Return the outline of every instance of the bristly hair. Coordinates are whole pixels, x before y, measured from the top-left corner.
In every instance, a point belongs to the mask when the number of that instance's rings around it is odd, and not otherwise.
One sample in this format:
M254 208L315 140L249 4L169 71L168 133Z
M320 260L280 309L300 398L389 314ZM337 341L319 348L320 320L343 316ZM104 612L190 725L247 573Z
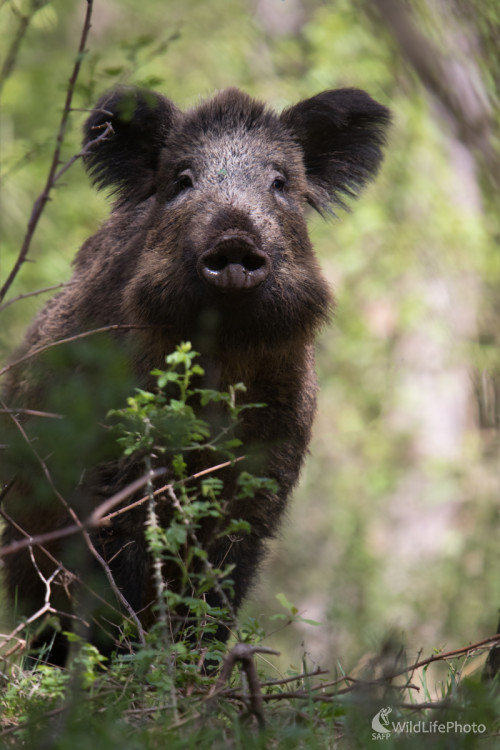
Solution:
M185 127L191 132L198 131L204 134L210 133L216 136L222 136L226 133L239 129L250 131L256 128L276 127L279 123L278 115L267 109L265 105L236 88L228 88L219 92L213 97L202 102L197 107L185 112L184 119Z

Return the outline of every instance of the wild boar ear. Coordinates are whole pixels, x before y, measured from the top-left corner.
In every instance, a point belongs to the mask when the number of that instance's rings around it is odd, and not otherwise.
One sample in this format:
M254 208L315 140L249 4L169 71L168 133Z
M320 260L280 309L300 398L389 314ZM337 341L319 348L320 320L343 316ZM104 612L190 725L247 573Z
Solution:
M308 197L309 203L321 213L329 208L332 203L345 207L344 197L355 197L369 180L375 176L382 161L382 148L390 121L390 114L387 108L379 104L363 91L355 89L339 89L324 92L290 107L281 114L282 121L293 133L302 149L310 189Z
M86 169L98 189L108 188L122 202L130 200L137 202L144 200L155 192L155 179L161 150L168 132L179 111L171 101L157 93L132 87L122 87L109 92L100 99L84 126L83 146L89 148L83 157ZM103 139L90 146L89 144L105 132L108 122L113 129Z

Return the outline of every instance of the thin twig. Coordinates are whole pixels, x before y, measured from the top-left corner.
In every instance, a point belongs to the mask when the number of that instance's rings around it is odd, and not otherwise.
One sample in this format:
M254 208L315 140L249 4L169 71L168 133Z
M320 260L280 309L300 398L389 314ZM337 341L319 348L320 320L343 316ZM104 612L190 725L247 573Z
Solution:
M110 498L99 505L93 512L89 518L85 523L86 526L91 527L102 525L109 525L109 521L115 514L107 515L111 509L115 507L150 482L165 474L167 470L164 468L159 468L150 473L148 472L115 494ZM135 507L136 503L127 506L127 510ZM149 496L147 494L140 502L147 500Z
M232 466L246 457L240 456L231 461L228 461L198 472L182 480L176 480L175 485L182 486L203 476ZM100 523L104 524L110 521L114 518L127 512L147 502L149 498L147 494L135 502L127 506L105 516L100 519ZM154 490L154 496L168 492L173 489L173 484L170 483ZM95 512L103 513L101 505ZM162 470L157 470L159 473L154 476L159 476ZM113 498L108 501L111 508L111 502ZM119 504L113 501L113 505Z
M272 680L262 683L261 682L261 687L272 687L285 684L289 684L291 682L296 682L313 677L329 674L329 670L323 670L319 667L312 672L307 672L296 675L294 675L278 680ZM313 690L321 689L322 686L327 687L333 683L324 683L310 689Z
M149 475L145 474L100 504L87 519L77 524L72 524L65 527L41 534L27 537L0 548L0 558L15 553L32 545L38 546L80 533L82 529L91 529L109 525L110 521L115 517L131 510L145 503L148 499L148 495L118 511L109 514L109 510L122 502L132 495L139 489L147 484ZM228 461L192 475L184 480L177 482L184 484L212 472L231 466L234 462ZM14 414L25 413L33 414L38 416L55 417L60 416L41 412L33 412L29 410L18 410L2 408L0 413ZM166 468L160 468L153 471L153 480L167 472ZM172 485L168 484L154 491L155 496L171 489ZM9 484L4 491L10 489ZM4 496L2 492L0 499Z
M145 503L149 499L148 495L118 511L114 513L106 515L109 510L122 502L148 483L148 475L145 474L100 504L92 513L88 519L65 527L17 541L0 548L0 558L15 553L29 546L38 546L80 533L82 529L90 529L102 526L107 526L114 517ZM154 479L164 474L167 469L159 468L152 473ZM2 409L3 412L10 414L19 413L15 410ZM172 485L166 485L154 493L163 492Z
M53 413L29 409L18 409L0 408L0 413L7 414L14 414L28 416L32 416L44 418L57 419L64 419L64 415Z
M119 602L123 605L136 626L139 639L141 643L145 644L145 634L139 619L137 615L117 585L112 574L110 567L95 547L88 532L78 517L74 510L60 493L55 485L47 465L38 453L20 423L14 415L10 414L12 420L35 456L51 488L58 499L81 533L88 548L93 557L96 559L102 568L110 586ZM0 400L0 404L5 408L5 406Z
M103 132L94 139L86 143L86 144L78 153L73 155L61 168L55 175L53 179L54 184L64 175L77 160L81 158L95 147L95 145L104 140L114 133L113 128L110 122L107 122L102 124Z
M474 651L481 649L487 646L500 641L500 632L494 635L473 644L461 648L446 652L435 654L425 659L418 661L411 666L400 670L389 677L391 679L406 673L409 671L413 671L438 661L444 661L456 658L463 655L467 655Z
M32 546L36 546L52 563L56 567L60 569L70 581L74 581L81 586L99 602L106 605L116 613L121 615L123 613L111 604L110 602L100 595L75 573L67 568L45 547L39 542L35 545L35 537L31 537L0 505L0 515L8 525L15 529L28 543L23 545L23 547L29 547L32 539ZM15 482L11 482L0 494L0 503L7 491ZM131 622L125 615L125 620Z
M314 702L332 702L339 696L370 686L375 687L387 686L393 679L409 671L413 674L415 670L427 666L431 663L453 659L487 647L500 641L500 633L473 644L457 649L439 654L435 654L422 660L418 660L411 666L391 674L381 680L367 680L359 679L345 675L331 682L321 683L306 690L302 688L292 692L269 693L261 694L262 701L297 700L310 700ZM218 695L231 699L245 702L245 695L230 688L224 687L224 683L227 682L227 673L230 666L234 665L234 658L229 663L227 670L222 672L216 686L212 690L208 697L211 698ZM442 701L437 703L427 702L419 704L407 703L400 703L401 708L420 710L446 707L447 703ZM300 679L300 675L284 680L259 684L260 688L269 687ZM343 682L347 683L347 687L336 691L325 692L317 694L320 690L324 691L329 687L333 687ZM401 691L409 689L420 690L415 686L407 683L396 688Z
M13 283L22 265L26 260L33 236L54 184L60 162L60 157L62 146L70 115L71 105L76 83L85 53L85 48L91 25L91 20L93 5L93 0L87 0L87 9L77 54L72 73L69 80L63 111L57 136L51 164L45 186L42 192L35 201L22 245L17 258L5 282L0 290L0 301L2 301Z
M73 282L64 282L58 284L36 290L31 292L20 294L14 298L11 299L0 305L0 312L1 312L12 304L19 301L30 297L35 296L52 291L62 288L71 284Z

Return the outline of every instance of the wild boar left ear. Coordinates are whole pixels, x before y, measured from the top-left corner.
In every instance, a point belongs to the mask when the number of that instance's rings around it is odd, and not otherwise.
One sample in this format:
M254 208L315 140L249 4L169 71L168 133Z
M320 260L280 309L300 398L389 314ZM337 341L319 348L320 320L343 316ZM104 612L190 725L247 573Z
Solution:
M119 87L104 94L85 123L83 143L86 150L83 158L86 169L94 185L99 189L107 189L122 202L137 203L148 198L155 190L156 173L161 152L167 135L179 111L169 99L155 92L133 87ZM99 135L105 136L99 141ZM106 135L106 128L111 131Z
M326 91L286 109L281 115L281 120L293 133L303 152L306 172L310 188L308 198L309 203L321 213L329 208L332 203L345 207L344 197L355 197L376 174L383 158L382 151L391 117L388 109L374 100L364 91L350 88Z

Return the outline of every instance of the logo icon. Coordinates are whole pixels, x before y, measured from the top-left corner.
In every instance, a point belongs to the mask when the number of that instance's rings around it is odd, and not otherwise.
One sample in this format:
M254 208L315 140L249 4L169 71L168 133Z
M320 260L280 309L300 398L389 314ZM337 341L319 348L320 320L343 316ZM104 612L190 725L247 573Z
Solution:
M391 706L390 707L382 708L372 719L372 727L373 731L383 735L388 735L391 731L388 718L389 714L392 710Z

